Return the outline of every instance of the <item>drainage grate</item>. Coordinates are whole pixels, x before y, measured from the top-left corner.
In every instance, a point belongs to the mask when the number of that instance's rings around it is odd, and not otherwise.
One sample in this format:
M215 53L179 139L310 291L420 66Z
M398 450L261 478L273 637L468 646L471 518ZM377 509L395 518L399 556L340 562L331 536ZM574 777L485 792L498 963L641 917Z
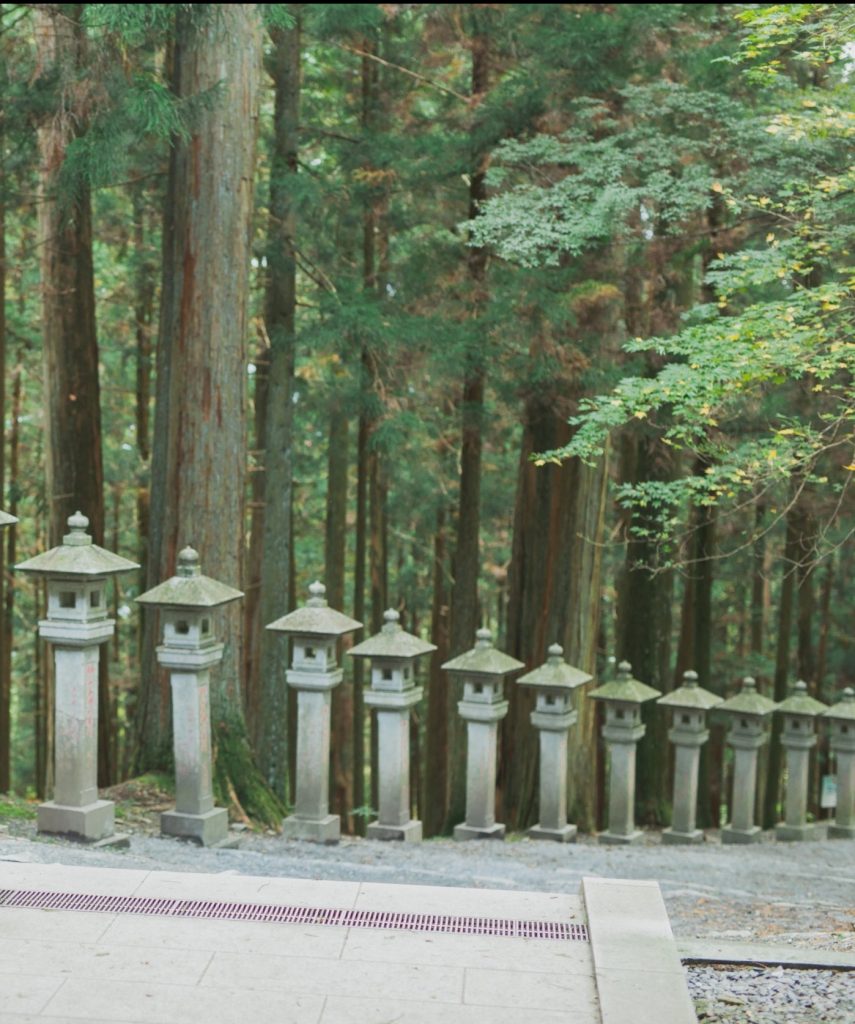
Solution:
M447 915L323 908L123 896L110 896L24 890L0 890L0 908L19 908L165 916L176 918L191 918L367 928L564 940L588 941L587 926L563 922L526 921Z

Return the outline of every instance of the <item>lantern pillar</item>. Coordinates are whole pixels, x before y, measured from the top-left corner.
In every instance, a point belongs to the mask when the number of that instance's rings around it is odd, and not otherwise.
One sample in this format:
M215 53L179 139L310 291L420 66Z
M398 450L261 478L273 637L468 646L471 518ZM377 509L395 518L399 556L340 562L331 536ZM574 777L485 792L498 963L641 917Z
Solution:
M54 799L40 805L37 814L38 832L63 835L90 843L127 845L127 837L114 835L114 802L99 799L97 787L98 746L98 686L100 646L114 635L115 621L107 617L106 585L108 577L139 566L94 544L86 531L90 521L79 512L68 518L69 531L58 546L19 564L16 569L42 576L47 582L48 599L47 618L39 622L39 635L52 643L55 669L55 772Z
M848 687L843 690L840 700L821 714L828 723L830 734L830 748L836 759L837 802L834 822L828 823L827 838L844 838L855 839L855 691Z
M734 753L731 823L722 829L722 844L747 844L760 841L763 830L755 824L758 751L769 739L763 721L777 708L775 703L757 692L755 679L747 677L743 680L740 693L719 705L718 710L728 716L731 726L726 739Z
M338 638L361 627L360 623L327 606L324 584L317 581L309 585L310 598L304 606L267 625L267 629L285 633L293 638L293 654L291 667L286 673L286 682L297 692L297 733L296 796L294 812L283 820L283 837L332 844L340 839L340 817L329 812L329 763L331 732L331 692L343 679L342 669L337 666L336 647Z
M704 841L704 833L696 827L696 816L699 772L700 752L709 735L706 725L706 712L721 702L721 698L699 686L697 673L691 670L684 673L683 686L659 699L657 703L670 709L673 715L669 738L675 748L672 824L662 832L663 844L695 844Z

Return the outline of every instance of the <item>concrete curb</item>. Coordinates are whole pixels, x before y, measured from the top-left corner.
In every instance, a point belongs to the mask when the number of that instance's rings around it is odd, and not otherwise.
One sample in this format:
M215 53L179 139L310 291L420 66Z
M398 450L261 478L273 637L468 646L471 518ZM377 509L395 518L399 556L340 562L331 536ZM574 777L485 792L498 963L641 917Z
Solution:
M586 911L597 987L603 1024L698 1024L694 1008L658 884L652 881L625 881L585 877L582 881L581 892Z
M683 939L676 944L682 962L696 964L713 963L767 966L780 966L792 968L825 969L855 971L855 952L845 952L789 946L781 944L737 943L709 940Z

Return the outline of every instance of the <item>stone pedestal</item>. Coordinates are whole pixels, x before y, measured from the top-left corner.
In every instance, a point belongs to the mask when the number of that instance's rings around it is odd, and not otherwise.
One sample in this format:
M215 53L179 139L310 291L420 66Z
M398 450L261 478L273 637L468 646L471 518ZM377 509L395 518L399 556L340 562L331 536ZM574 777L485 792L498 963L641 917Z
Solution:
M669 738L675 746L675 760L672 825L663 831L662 840L664 844L694 844L703 842L704 837L702 830L696 828L696 815L700 751L709 736L708 731L698 732L684 730L674 727L669 732Z
M331 690L342 681L341 669L307 680L304 673L289 671L286 676L289 684L297 690L297 749L296 794L294 813L283 820L282 833L285 838L301 839L324 843L336 843L340 838L340 817L329 813L329 762L331 727Z
M194 652L179 652L167 647L158 647L158 661L171 672L174 753L176 780L176 809L161 814L161 830L163 834L186 839L204 846L223 845L228 839L228 813L226 808L215 808L212 784L212 763L210 705L210 669L222 660L223 644L215 644L205 650Z
M527 832L530 838L566 842L576 841L577 827L567 822L567 776L568 730L575 723L577 716L575 710L556 715L535 710L530 715L531 724L539 731L540 772L539 791L539 822Z
M421 700L423 692L422 687L413 687L401 693L377 691L367 692L364 697L365 705L376 709L378 749L378 789L379 809L378 820L368 825L367 836L374 839L419 842L422 838L422 822L410 818L410 709Z
M734 751L733 790L731 822L722 829L722 842L726 844L747 844L760 841L762 833L761 828L754 824L756 794L758 749L766 743L768 737L764 734L755 736L736 735L732 731L728 737L728 742Z
M640 724L630 728L615 728L605 725L601 733L608 744L610 769L609 774L609 816L606 830L598 835L598 841L603 844L626 845L639 842L642 837L641 831L636 829L634 819L634 802L636 783L636 744L645 735L646 727Z
M79 636L79 646L67 646L71 643L68 627L54 629L52 621L40 621L40 636L54 641L55 685L55 774L54 800L40 804L37 814L38 832L64 834L90 843L111 836L114 831L114 803L98 798L97 784L99 644L113 635L113 620L103 620L94 627L74 627Z
M787 752L787 778L785 802L785 821L776 825L775 831L776 839L784 841L799 841L821 839L824 835L824 827L806 823L809 776L810 750L817 744L816 736L812 734L796 737L784 734L781 741Z
M498 723L506 716L509 704L503 700L488 704L460 700L457 705L460 715L467 723L466 821L454 827L454 840L482 839L486 838L503 839L505 834L505 826L495 821L495 796Z

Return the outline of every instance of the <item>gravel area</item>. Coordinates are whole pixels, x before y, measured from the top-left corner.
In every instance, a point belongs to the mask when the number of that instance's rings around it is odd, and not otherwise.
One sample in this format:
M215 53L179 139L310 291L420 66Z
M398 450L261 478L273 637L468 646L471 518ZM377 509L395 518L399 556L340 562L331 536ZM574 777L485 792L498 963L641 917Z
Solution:
M855 1021L855 973L847 972L747 968L735 969L710 966L688 970L689 987L701 1024L825 1024L844 1024Z
M236 828L233 834L241 841L238 849L207 850L157 836L155 807L148 813L126 813L118 827L131 833L130 850L95 850L36 836L33 822L17 820L0 824L0 862L5 859L167 870L240 873L244 874L577 893L582 876L653 879L660 883L676 937L772 944L855 952L855 840L788 844L776 843L773 838L753 846L722 846L717 832L710 832L705 843L695 847L660 846L658 833L649 833L642 844L632 847L601 846L587 835L571 846L540 842L513 836L502 842L457 843L443 838L409 846L348 838L329 848ZM824 1022L855 1024L855 972L768 968L727 968L691 965L686 972L701 1024L802 1024Z

